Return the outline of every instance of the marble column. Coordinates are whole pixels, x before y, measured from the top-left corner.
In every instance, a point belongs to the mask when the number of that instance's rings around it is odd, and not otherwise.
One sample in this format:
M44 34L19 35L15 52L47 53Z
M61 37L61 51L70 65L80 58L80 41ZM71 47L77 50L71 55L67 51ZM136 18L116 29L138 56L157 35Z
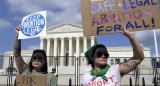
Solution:
M79 56L80 56L80 37L76 37L76 55Z
M48 65L51 66L51 62L50 53L50 38L47 38L47 55L49 62L48 60Z
M73 37L69 37L69 66L72 65L72 60L73 52L72 48L73 50L72 38Z
M65 57L64 49L65 51L64 47L64 43L65 41L63 36L61 39L61 49L60 62L60 66L64 66L64 55Z
M50 56L50 38L47 38L47 56Z
M54 37L54 55L57 60L58 60L57 56L57 44L58 40L57 42L57 37ZM60 61L58 61L58 62L59 62ZM57 63L57 65L58 65L58 64Z
M87 50L87 37L84 37L83 40L84 43L82 44L84 44L83 49L84 49L83 52L85 53Z
M57 38L54 38L54 56L57 56Z
M91 36L91 46L95 45L95 36Z
M40 42L41 40L40 45L40 49L44 49L44 38L40 38Z
M54 43L52 38L51 40L51 57L52 55L51 60L51 66L54 66L55 61L54 63L53 51L54 53L53 47Z
M80 37L76 37L76 64L75 63L76 68L75 67L76 71L76 76L78 77L78 73L77 75L78 71L77 72L78 67L76 65L80 64L79 63L78 59L80 55ZM78 84L77 82L75 83ZM77 81L77 77L76 80Z

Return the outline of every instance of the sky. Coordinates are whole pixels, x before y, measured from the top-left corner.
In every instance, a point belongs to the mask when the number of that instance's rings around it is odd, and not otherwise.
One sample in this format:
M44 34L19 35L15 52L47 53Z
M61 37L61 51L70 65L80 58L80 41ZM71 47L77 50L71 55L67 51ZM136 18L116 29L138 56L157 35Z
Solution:
M47 12L47 27L52 27L52 26L66 22L70 22L76 24L82 24L80 2L80 0L0 0L0 41L0 54L4 54L4 52L11 51L13 50L13 46L15 37L14 27L15 29L21 22L23 17L28 15L32 13L46 10ZM131 45L128 39L120 33L115 33L117 34L112 34L102 35L97 37L98 41L98 43L102 43L106 45L106 47L116 47L131 46ZM155 56L155 48L154 43L153 30L144 30L142 31L135 31L134 33L136 37L143 46L146 47L150 48L151 52L151 56ZM39 48L40 44L40 42L39 37L37 38L27 39L23 39L22 42L22 50L33 49L31 50ZM157 29L156 32L157 41L159 53L159 57L160 55L160 29Z

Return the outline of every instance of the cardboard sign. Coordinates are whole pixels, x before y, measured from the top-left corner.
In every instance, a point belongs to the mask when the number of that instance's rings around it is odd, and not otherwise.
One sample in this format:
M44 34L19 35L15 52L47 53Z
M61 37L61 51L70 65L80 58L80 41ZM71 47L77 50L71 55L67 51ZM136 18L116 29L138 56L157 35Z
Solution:
M17 75L16 78L16 86L47 86L47 75Z
M160 20L159 15L159 7L158 0L81 0L81 9L83 25L83 30L84 36L93 36L97 35L114 33L118 33L123 31L123 26L126 25L126 29L127 29L130 31L145 30L156 29L160 28L160 23L159 25Z
M40 12L34 13L29 15L25 17L23 17L22 22L22 28L20 32L19 31L19 35L18 39L22 39L31 38L35 37L46 36L46 22L47 24L46 19L46 11L42 11Z

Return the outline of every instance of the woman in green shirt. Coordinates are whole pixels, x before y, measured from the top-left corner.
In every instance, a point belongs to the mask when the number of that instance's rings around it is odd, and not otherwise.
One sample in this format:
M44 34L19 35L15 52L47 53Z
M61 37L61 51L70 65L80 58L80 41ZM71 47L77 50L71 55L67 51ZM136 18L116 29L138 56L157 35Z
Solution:
M47 61L47 57L45 51L43 50L38 49L33 51L33 53L30 61L29 64L26 64L23 59L21 55L21 40L18 40L18 34L22 27L20 24L19 26L15 28L16 36L15 42L14 45L14 54L16 65L18 69L20 75L43 75L41 74L47 75L47 86L57 86L57 82L56 78L52 73L48 73Z

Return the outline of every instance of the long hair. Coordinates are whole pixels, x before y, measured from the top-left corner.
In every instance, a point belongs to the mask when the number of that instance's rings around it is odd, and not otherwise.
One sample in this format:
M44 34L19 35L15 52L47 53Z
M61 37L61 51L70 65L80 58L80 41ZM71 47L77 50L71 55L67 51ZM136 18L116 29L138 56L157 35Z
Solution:
M31 73L34 68L32 65L32 61L33 63L32 59L34 54L38 52L42 53L44 55L45 63L43 67L41 69L42 72L47 73L48 73L47 60L46 52L44 50L39 49L35 50L34 50L30 61L29 64L29 69Z
M92 52L91 57L92 59L94 56L94 54L97 48L103 48L108 49L103 45L102 44L100 45L95 46L95 47ZM91 65L94 70L94 61L90 60L89 62L88 60L88 64L92 64ZM107 50L107 52L108 52L108 51Z

